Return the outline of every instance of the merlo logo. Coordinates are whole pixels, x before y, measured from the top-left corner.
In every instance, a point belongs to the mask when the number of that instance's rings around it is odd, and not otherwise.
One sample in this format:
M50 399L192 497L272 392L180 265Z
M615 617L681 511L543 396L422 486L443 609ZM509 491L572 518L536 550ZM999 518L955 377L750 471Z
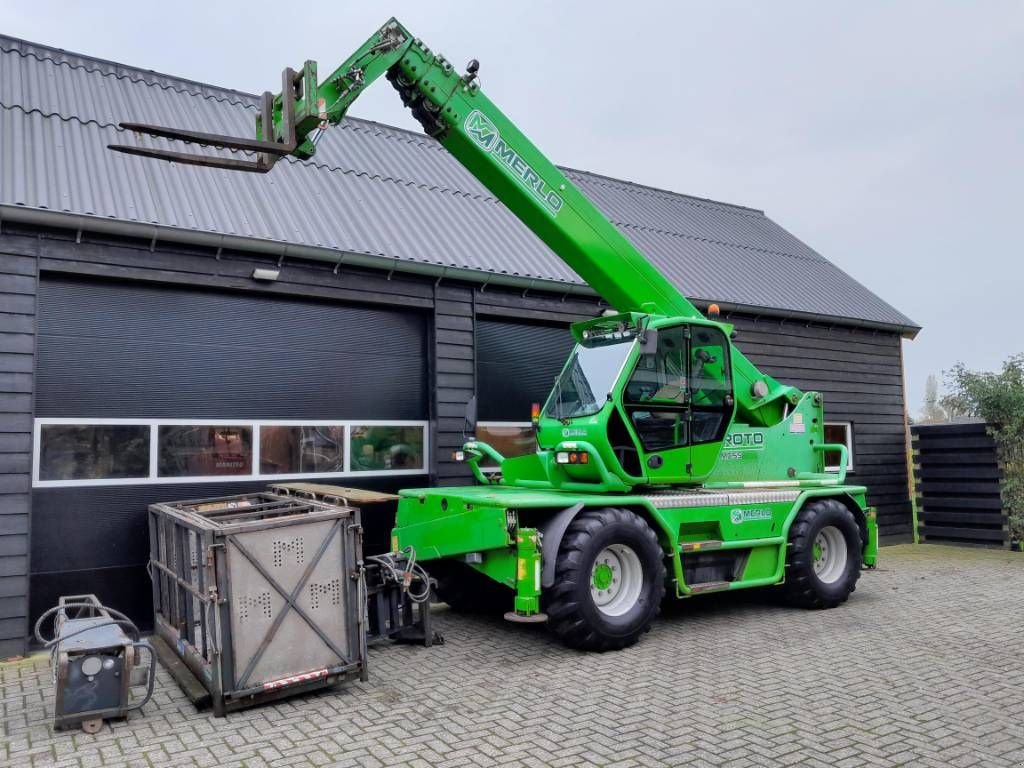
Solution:
M464 123L464 128L473 141L493 156L500 165L521 184L531 191L534 195L552 215L556 215L563 205L563 199L517 151L503 139L494 123L479 110L473 110L467 117Z

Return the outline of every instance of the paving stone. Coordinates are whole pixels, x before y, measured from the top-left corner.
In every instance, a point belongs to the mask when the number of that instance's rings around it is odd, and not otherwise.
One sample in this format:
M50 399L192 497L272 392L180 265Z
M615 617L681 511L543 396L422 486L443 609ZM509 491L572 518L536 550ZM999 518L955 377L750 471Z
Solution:
M163 766L241 768L491 766L518 768L587 765L626 768L656 766L823 766L891 768L897 766L1022 766L1024 757L1024 558L1009 553L932 546L883 548L880 569L865 572L851 601L836 610L809 613L781 606L769 595L755 592L698 599L672 607L636 647L614 654L583 654L563 648L540 628L454 614L436 607L436 621L448 642L430 649L387 645L370 650L370 680L218 718L194 710L162 670L153 701L127 721L110 723L97 735L54 731L49 721L53 690L45 657L0 666L0 765L4 768L159 768Z

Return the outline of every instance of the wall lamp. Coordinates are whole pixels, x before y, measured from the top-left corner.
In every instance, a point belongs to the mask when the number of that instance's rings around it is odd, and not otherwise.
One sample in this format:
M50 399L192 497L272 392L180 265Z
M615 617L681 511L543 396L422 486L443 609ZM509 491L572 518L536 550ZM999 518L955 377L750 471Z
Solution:
M251 275L252 279L264 281L276 281L280 274L280 270L275 268L256 268Z

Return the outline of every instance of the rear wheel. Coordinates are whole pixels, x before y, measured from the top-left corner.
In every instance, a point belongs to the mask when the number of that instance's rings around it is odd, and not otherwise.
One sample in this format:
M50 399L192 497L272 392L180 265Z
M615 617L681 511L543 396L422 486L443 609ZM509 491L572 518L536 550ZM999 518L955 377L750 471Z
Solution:
M832 608L846 601L855 588L860 575L862 558L862 542L860 529L851 511L842 503L834 499L819 499L808 504L800 511L790 530L790 539L787 556L785 591L790 603L807 608Z
M619 649L632 645L649 629L665 591L665 572L661 547L654 532L642 518L627 510L608 508L584 511L572 521L563 538L556 563L555 583L545 600L550 628L566 645L583 650L602 651Z

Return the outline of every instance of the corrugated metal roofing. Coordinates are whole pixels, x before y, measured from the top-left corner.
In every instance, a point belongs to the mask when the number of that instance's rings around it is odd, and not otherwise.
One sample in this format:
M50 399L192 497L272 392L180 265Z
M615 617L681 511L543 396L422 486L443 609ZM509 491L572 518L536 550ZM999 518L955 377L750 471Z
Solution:
M312 162L285 161L266 177L163 163L109 152L105 145L125 141L116 123L135 121L237 135L249 135L258 104L255 96L125 66L0 36L0 205L298 245L393 259L398 263L428 265L579 285L581 280L453 158L430 137L354 118L326 134ZM917 325L765 216L762 211L691 197L569 169L568 176L689 297L699 300L842 319L912 331ZM132 137L128 141L170 147L164 140Z

